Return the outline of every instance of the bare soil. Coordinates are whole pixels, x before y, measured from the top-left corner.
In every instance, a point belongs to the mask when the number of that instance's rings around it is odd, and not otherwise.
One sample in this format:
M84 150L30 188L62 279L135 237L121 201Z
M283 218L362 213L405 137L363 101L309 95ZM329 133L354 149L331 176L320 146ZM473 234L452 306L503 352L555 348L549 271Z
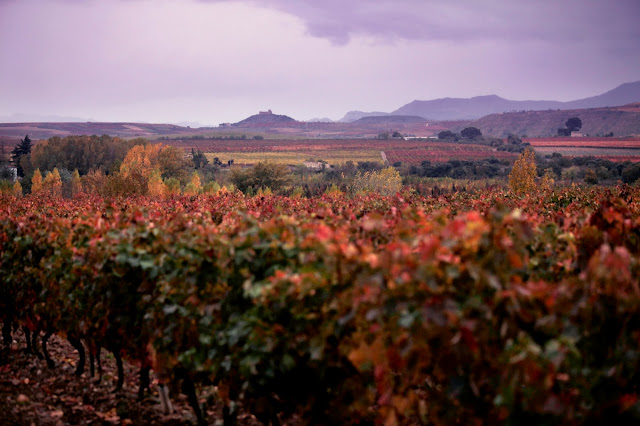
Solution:
M77 351L65 340L54 335L49 341L49 352L56 365L54 369L48 369L45 361L25 352L25 339L22 332L15 332L14 342L10 349L3 349L0 358L0 425L161 425L185 425L196 424L196 418L184 395L172 394L171 398L175 409L174 414L163 414L158 393L157 380L152 376L152 392L141 401L137 402L138 378L138 368L125 362L125 381L122 391L114 392L117 375L115 361L111 353L102 351L103 377L100 383L89 376L88 360L83 374L79 377L74 375L78 358ZM200 402L207 406L207 422L215 425L217 419L221 419L221 408L216 406L215 389L208 388L209 394L198 388ZM240 424L256 424L255 419L248 416L240 416Z

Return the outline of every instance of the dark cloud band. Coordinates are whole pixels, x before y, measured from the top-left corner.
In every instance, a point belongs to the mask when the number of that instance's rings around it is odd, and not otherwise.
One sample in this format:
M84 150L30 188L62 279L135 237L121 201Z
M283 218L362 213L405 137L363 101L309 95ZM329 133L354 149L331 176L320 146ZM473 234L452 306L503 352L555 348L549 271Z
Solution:
M565 1L537 0L506 1L502 0L392 0L259 0L198 0L204 2L234 2L249 3L255 6L273 8L298 17L304 21L309 33L314 36L328 39L337 44L347 43L352 36L361 35L390 39L437 40L465 41L472 39L497 39L559 41L582 41L617 40L621 43L640 44L640 27L636 22L640 12L640 2L636 0L569 0Z

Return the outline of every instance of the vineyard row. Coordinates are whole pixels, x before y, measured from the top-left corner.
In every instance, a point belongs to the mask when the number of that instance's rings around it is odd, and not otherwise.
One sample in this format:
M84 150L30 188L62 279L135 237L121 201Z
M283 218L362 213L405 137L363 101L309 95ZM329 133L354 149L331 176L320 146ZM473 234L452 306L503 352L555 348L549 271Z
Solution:
M216 383L227 406L224 420L232 422L238 406L268 423L296 416L306 422L333 424L369 422L443 424L545 422L575 423L640 419L640 347L640 189L626 187L588 189L574 187L516 197L497 189L478 196L460 193L425 199L414 195L312 198L244 197L233 194L153 200L143 198L109 199L82 197L70 200L32 197L0 199L0 321L84 341L93 349L98 343L168 381L179 376L192 382Z

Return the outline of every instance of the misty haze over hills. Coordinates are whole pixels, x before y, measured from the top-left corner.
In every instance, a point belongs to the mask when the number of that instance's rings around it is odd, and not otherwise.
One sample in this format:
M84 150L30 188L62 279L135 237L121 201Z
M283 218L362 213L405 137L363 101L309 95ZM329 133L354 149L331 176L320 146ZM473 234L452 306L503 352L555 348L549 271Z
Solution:
M372 111L374 112L353 111L347 112L338 122L351 123L366 117L399 116L411 116L436 121L475 120L492 114L517 111L571 110L625 105L640 101L640 81L623 84L603 94L582 99L567 102L543 100L538 101L534 100L517 101L505 99L496 95L477 96L470 98L443 98L431 100L415 100L391 112ZM8 116L0 116L0 123L26 123L97 122L94 119L54 115L46 115L18 113ZM288 120L279 121L275 114L271 117L259 117L243 122L235 123L241 126L255 125L264 120L281 122L296 121L284 115ZM177 121L168 123L186 127L197 128L214 125L204 125L195 121ZM315 118L307 122L333 122L327 118ZM210 120L215 123L215 116Z
M12 123L35 122L85 122L96 121L92 119L77 117L56 115L52 114L48 115L33 114L21 113L15 113L8 116L0 116L0 123Z
M470 98L444 98L424 101L416 100L401 107L390 113L353 111L348 112L339 122L352 122L365 117L391 115L406 115L419 116L429 120L468 120L477 119L490 114L514 111L559 109L564 110L618 106L640 101L640 81L630 83L625 83L612 90L600 95L567 102L553 101L515 101L502 98L496 95L479 96Z

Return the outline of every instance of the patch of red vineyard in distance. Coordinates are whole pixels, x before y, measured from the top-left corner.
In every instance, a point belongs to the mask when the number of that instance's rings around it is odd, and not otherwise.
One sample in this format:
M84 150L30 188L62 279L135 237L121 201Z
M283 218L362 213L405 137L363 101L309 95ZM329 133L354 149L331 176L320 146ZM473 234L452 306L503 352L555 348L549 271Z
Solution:
M516 159L518 154L504 151L498 151L491 147L480 145L470 145L437 143L433 143L429 146L410 149L390 149L385 151L388 161L392 164L398 162L414 165L418 165L425 161L429 161L433 163L442 162L446 162L451 160L472 161L491 158L512 160Z
M640 149L640 138L615 138L593 137L587 137L583 138L529 138L522 140L536 147L547 147L551 146L564 147L583 147L606 148L636 148Z
M444 149L474 149L468 147L479 147L490 151L494 148L478 145L465 145L452 143L428 141L424 140L382 139L309 139L305 140L297 139L266 139L258 140L250 138L246 139L193 139L186 138L182 139L160 140L153 141L179 147L187 150L194 149L206 152L267 152L309 150L377 150L386 151L390 149L403 149L424 148L433 149L440 146Z

